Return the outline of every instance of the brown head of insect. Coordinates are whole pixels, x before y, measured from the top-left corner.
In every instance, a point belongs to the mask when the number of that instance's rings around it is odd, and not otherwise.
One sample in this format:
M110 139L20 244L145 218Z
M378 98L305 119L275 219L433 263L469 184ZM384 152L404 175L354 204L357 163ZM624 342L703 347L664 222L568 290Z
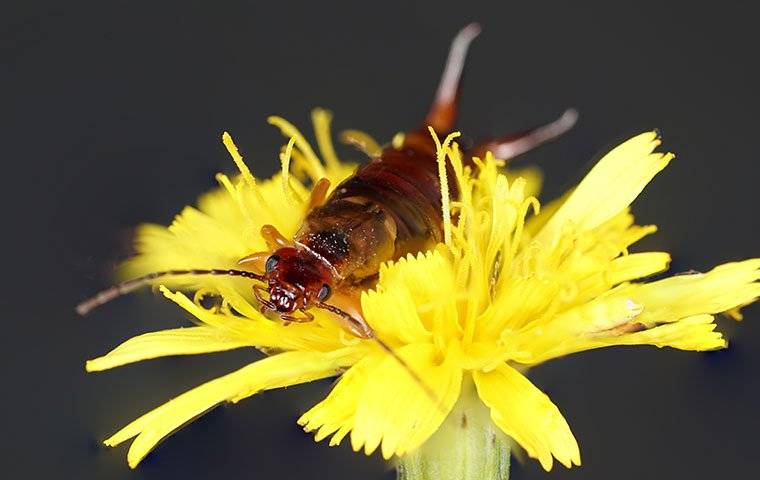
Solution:
M277 312L284 321L307 321L313 318L307 309L323 304L331 295L334 276L327 264L314 254L305 249L299 249L292 247L282 247L266 258L264 278L268 292L268 299L263 296L264 286L254 284L253 289L262 309ZM301 312L303 316L299 317L293 314L297 311Z

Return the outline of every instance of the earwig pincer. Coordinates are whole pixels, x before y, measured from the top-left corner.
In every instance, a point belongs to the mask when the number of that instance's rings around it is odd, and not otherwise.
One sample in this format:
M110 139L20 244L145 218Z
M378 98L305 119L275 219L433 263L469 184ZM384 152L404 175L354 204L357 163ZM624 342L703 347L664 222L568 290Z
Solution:
M330 185L326 178L315 183L308 205L309 210L293 239L284 238L271 224L262 228L261 234L268 246L268 251L252 253L239 260L239 269L174 270L154 273L118 284L79 304L77 311L83 314L119 296L162 277L185 275L215 275L244 277L253 281L253 292L264 312L273 312L286 322L305 322L313 320L312 307L332 312L345 330L360 338L375 338L386 350L390 350L374 333L362 316L360 294L376 282L381 264L431 248L444 239L442 193L435 143L428 129L432 129L438 136L452 132L457 114L461 78L467 50L481 28L476 24L470 24L458 33L453 41L434 101L421 126L404 134L401 141L377 151L364 149L370 159L329 193ZM463 157L469 159L491 151L497 158L508 160L564 133L576 122L577 113L570 109L551 123L499 138L489 139L465 151ZM447 185L449 199L456 199L459 191L454 181Z

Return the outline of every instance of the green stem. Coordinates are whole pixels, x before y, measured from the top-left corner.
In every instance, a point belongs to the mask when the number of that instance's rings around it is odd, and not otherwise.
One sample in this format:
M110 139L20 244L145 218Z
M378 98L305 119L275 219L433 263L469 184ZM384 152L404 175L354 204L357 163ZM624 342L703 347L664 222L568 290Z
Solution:
M436 433L422 446L414 452L399 459L397 467L397 480L509 480L510 454L509 438L492 423L488 409L482 403L478 397L472 382L468 379L463 385L462 393L456 405Z

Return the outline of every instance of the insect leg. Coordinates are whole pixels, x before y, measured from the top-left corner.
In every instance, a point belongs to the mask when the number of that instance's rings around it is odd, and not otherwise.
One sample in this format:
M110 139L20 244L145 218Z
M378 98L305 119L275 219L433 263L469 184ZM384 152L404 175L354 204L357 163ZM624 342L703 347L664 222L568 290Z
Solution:
M304 316L298 317L294 315L286 314L280 314L281 319L287 322L301 323L305 323L310 322L314 320L314 315L306 310L302 309L298 311L300 311Z
M276 311L276 306L270 301L264 298L261 291L265 292L266 291L262 286L258 285L253 285L253 291L255 296L261 305L261 309L262 313L268 310L272 311Z
M292 243L287 240L274 226L267 224L262 227L260 232L262 237L265 241L270 250L274 251L280 248L292 246Z
M327 193L329 189L330 185L329 179L325 178L321 178L314 186L312 190L308 206L308 210L312 210L313 208L318 207L323 205L327 197Z
M445 67L432 105L426 117L424 127L430 126L438 132L447 133L452 130L457 115L460 86L460 82L466 58L467 51L471 42L480 34L480 25L476 23L471 23L459 31L452 42Z
M568 109L556 120L544 125L502 137L484 141L467 152L467 158L476 157L483 158L488 150L498 159L508 160L537 147L544 143L557 137L569 130L576 123L578 116L577 110Z

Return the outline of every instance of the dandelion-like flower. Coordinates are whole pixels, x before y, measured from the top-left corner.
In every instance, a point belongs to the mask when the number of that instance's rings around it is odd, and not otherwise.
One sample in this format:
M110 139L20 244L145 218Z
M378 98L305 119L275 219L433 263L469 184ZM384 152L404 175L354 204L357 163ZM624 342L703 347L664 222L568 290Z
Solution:
M476 168L465 166L452 135L442 141L435 136L440 164L450 163L456 178L442 178L442 182L458 182L460 198L444 201L445 241L434 249L382 265L376 286L361 295L363 316L381 340L403 360L405 366L371 339L354 338L340 328L328 312L317 311L313 322L285 325L261 315L246 278L188 276L160 279L163 294L197 319L197 326L154 332L129 339L108 354L87 362L87 371L97 371L159 356L207 353L245 347L257 348L271 355L182 394L125 426L104 442L111 447L134 438L128 454L128 464L134 468L162 438L219 403L239 401L258 392L341 375L331 393L297 420L306 430L336 446L348 435L353 449L370 454L379 449L385 458L416 455L455 410L487 412L474 420L487 423L495 436L506 434L549 471L555 459L567 467L581 464L578 443L558 407L523 375L528 367L579 351L617 345L651 345L698 351L723 348L727 343L715 329L714 314L728 311L738 318L738 309L760 297L760 259L724 264L706 273L691 273L649 282L640 280L667 269L670 257L666 252L628 253L628 247L657 228L636 225L628 207L649 181L673 159L673 155L654 152L661 140L651 131L628 140L604 156L575 189L539 210L534 172L524 176L501 173L500 162L489 155L475 161ZM293 236L306 212L310 185L325 176L336 186L354 167L338 161L331 142L329 113L314 111L315 132L323 162L293 125L275 116L269 120L292 139L282 151L283 172L268 181L256 181L227 134L223 139L241 173L235 180L219 174L220 188L201 197L197 208L186 207L168 228L145 224L137 234L138 254L124 265L121 273L127 277L169 269L234 268L238 258L267 248L258 231L270 223L286 236ZM201 299L211 294L220 297L219 305L207 309ZM361 140L373 149L373 141L364 135ZM191 297L172 289L194 292Z

